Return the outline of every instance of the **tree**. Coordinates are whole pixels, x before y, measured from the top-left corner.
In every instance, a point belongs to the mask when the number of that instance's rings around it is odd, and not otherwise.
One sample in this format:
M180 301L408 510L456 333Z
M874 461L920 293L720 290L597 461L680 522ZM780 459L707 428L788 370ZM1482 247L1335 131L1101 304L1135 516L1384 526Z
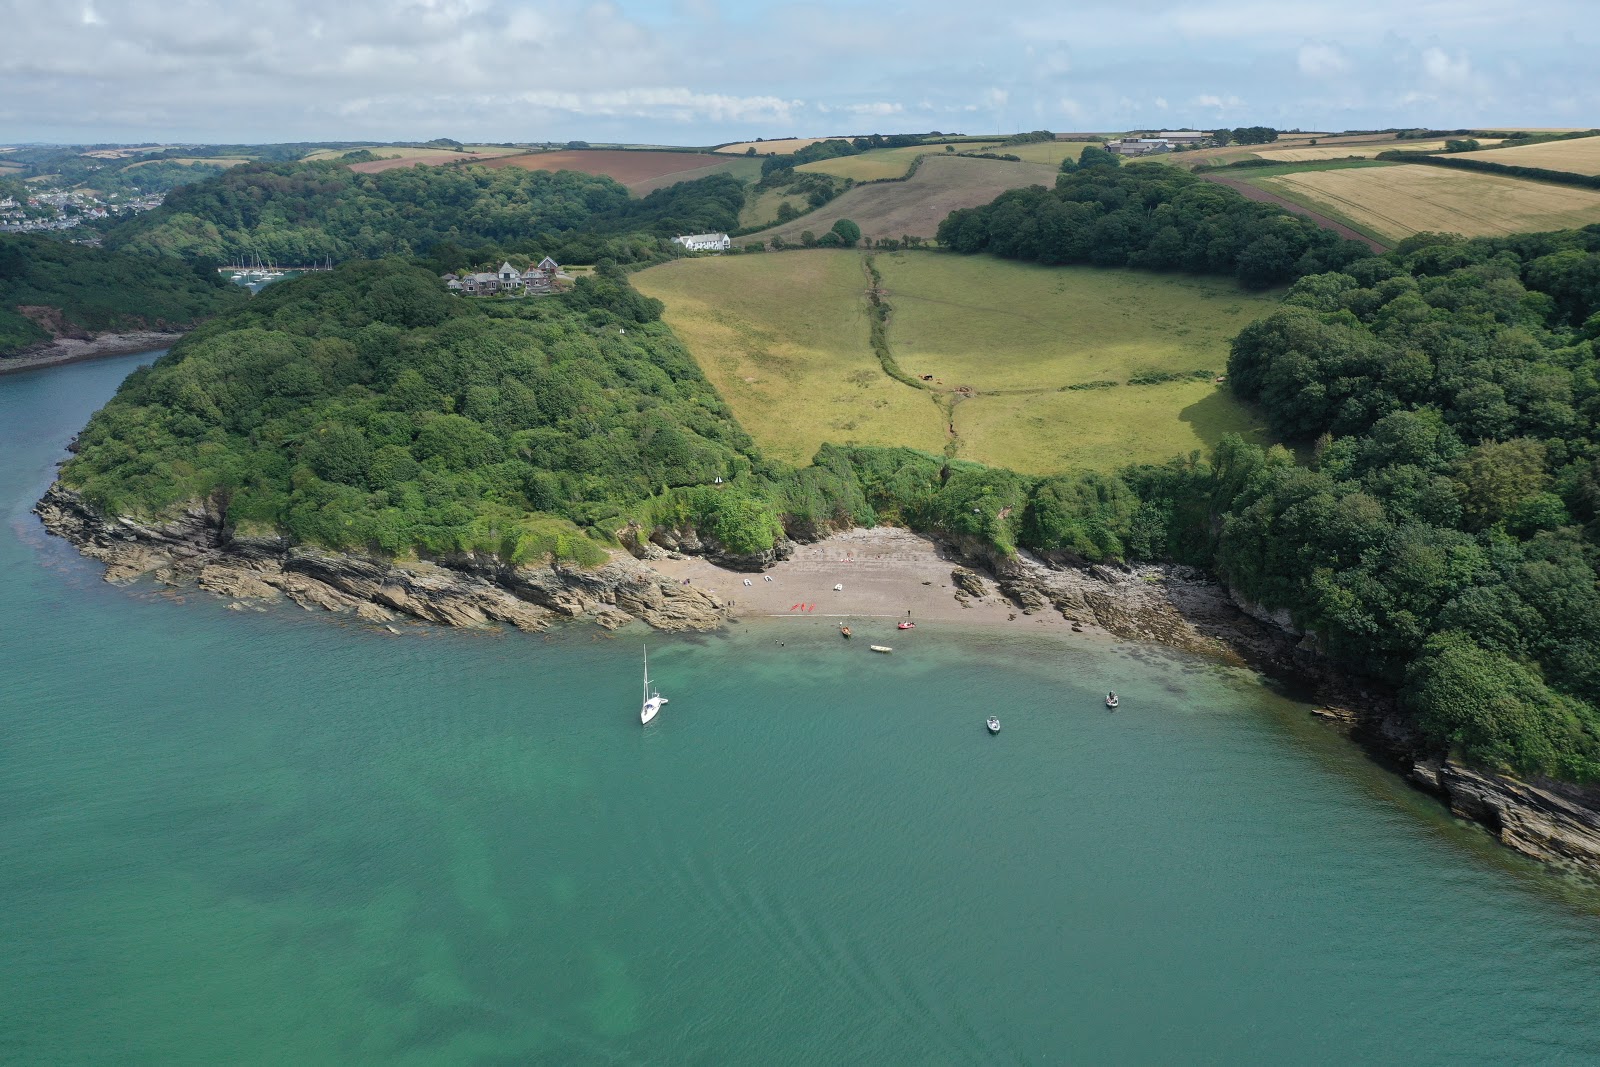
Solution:
M834 222L831 232L838 236L844 247L854 247L859 241L862 235L859 226L851 220L842 218Z
M1211 140L1218 146L1226 146L1231 142L1232 138L1231 131L1227 129L1219 129L1211 133Z
M749 157L754 157L756 154L756 148L752 145L746 149L744 154Z
M803 246L808 248L813 247L817 244L817 238L813 231L805 230L800 233L800 239Z

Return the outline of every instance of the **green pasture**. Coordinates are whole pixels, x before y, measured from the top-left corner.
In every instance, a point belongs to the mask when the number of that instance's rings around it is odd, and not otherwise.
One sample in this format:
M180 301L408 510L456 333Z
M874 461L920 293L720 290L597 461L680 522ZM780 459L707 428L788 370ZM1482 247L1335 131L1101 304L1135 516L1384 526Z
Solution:
M1223 280L1082 267L1051 267L933 252L874 253L889 316L887 343L901 370L935 378L922 390L888 378L871 348L863 252L811 250L684 260L638 272L633 279L639 290L666 302L665 317L763 450L790 461L805 462L822 442L907 445L938 452L953 442L958 456L1037 474L1073 466L1110 470L1132 462L1157 461L1213 445L1226 432L1260 436L1258 419L1209 376L1135 385L1129 379L1224 371L1230 339L1242 326L1274 308L1277 295L1249 293Z
M1067 157L1076 160L1090 142L1080 141L1054 141L1022 144L968 147L961 150L971 152L992 152L998 154L1018 156L1022 162L1040 163L1058 167Z
M815 251L687 259L657 266L631 276L639 291L666 302L665 318L745 427L767 453L803 465L824 442L911 446L939 453L944 446L943 415L930 394L888 379L870 348L865 274L859 253Z
M822 173L861 182L903 178L916 158L931 154L945 154L945 146L933 144L868 150L859 154L814 162L797 166L796 171ZM996 146L999 142L969 142L956 151L1001 151Z
M1038 393L981 395L958 403L952 413L959 439L958 457L1040 475L1071 468L1111 471L1132 463L1157 463L1199 449L1209 451L1227 433L1237 433L1256 443L1268 443L1264 421L1223 387L1206 380L1189 380L1152 385Z
M892 310L889 338L899 364L912 375L933 374L945 387L970 387L982 391L1064 386L1100 380L1124 381L1142 374L1225 369L1229 341L1245 324L1270 312L1278 295L1246 292L1229 281L1213 278L1078 266L1040 266L995 258L904 252L875 257Z

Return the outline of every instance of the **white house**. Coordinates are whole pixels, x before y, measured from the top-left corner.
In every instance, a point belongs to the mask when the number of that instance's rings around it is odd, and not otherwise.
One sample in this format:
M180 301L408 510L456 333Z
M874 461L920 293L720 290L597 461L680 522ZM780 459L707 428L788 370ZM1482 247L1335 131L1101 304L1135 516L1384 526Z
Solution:
M1210 133L1195 131L1162 131L1157 136L1161 139L1177 144L1194 144L1210 139Z
M725 233L709 233L673 237L673 242L690 251L727 251L731 246L731 238Z

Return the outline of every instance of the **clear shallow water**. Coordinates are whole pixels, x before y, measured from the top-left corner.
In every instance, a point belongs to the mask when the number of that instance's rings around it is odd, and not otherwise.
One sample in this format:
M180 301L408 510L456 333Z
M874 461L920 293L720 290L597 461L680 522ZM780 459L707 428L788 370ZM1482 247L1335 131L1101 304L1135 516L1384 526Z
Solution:
M212 597L116 590L28 515L67 439L140 357L0 377L0 916L0 1063L515 1063L1592 1062L1600 1042L1600 900L1503 852L1366 762L1292 703L1244 677L1153 650L922 630L882 658L805 622L744 628L727 637L651 639L655 672L672 703L649 729L636 724L639 632L608 639L579 627L543 639L418 629L399 638L292 609L239 614ZM1097 705L1112 683L1125 699L1115 716ZM997 706L1005 731L988 738L981 717Z

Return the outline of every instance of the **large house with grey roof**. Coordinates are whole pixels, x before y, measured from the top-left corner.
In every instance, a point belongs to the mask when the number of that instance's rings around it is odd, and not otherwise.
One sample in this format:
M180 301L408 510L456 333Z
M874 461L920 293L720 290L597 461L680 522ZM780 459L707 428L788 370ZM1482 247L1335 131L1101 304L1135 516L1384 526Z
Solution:
M671 241L690 251L727 251L731 246L731 238L725 233L707 233L674 237Z

